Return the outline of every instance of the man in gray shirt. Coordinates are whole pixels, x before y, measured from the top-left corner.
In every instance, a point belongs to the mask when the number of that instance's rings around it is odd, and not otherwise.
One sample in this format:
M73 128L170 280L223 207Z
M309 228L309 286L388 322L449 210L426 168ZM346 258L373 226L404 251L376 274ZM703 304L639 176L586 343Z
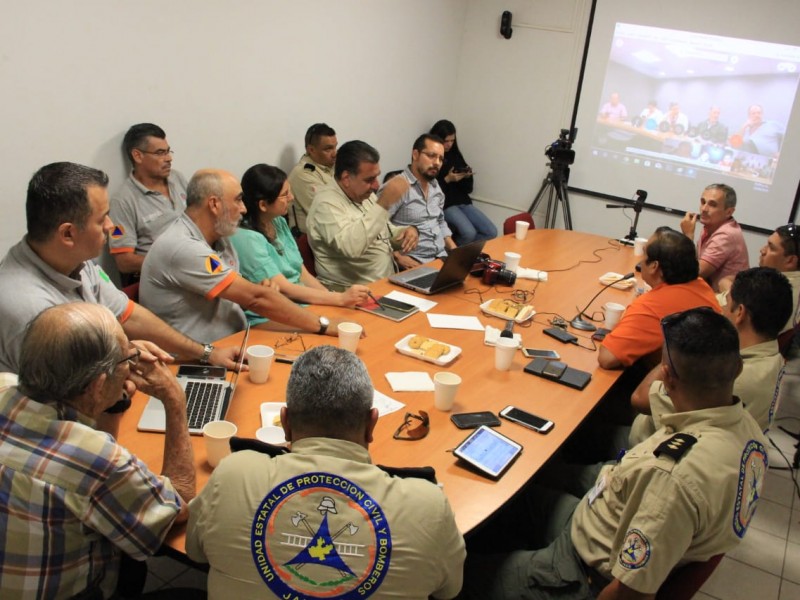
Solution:
M207 169L199 171L191 178L187 191L187 211L165 231L153 245L145 260L142 272L140 295L142 303L178 330L196 335L207 340L214 340L242 330L246 323L244 308L297 330L337 336L339 320L318 315L297 305L270 286L254 284L238 274L238 257L228 238L236 232L242 215L246 212L240 183L230 172Z
M151 123L140 123L129 128L123 140L123 149L132 166L131 173L111 200L111 217L114 227L109 236L109 248L119 271L123 274L140 272L144 257L159 234L182 214L186 206L186 181L183 175L172 169L172 152L163 129Z
M444 217L444 195L436 179L444 158L444 146L440 137L429 134L422 134L414 143L410 165L401 174L409 183L408 189L398 202L389 208L390 221L396 226L413 226L419 231L419 239L415 248L406 253L397 250L394 254L396 262L403 268L412 268L420 264L445 256L447 251L456 246Z
M81 301L102 304L111 310L130 339L146 339L184 360L201 360L234 369L238 348L216 348L196 342L174 330L148 310L132 301L112 284L106 273L91 260L100 254L113 225L109 217L108 178L104 172L74 163L62 162L44 166L34 175L29 184L26 203L27 235L11 249L0 265L0 371L17 372L20 346L26 325L45 308L68 302ZM163 353L158 357L170 361L169 354Z

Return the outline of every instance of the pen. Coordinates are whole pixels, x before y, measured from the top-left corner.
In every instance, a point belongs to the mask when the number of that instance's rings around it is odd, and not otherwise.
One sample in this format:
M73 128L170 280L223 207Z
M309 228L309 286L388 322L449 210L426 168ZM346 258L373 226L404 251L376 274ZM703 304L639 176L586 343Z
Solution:
M379 309L383 311L385 309L384 308L378 300L372 293L370 290L367 290L367 293L370 298L374 301L379 308Z

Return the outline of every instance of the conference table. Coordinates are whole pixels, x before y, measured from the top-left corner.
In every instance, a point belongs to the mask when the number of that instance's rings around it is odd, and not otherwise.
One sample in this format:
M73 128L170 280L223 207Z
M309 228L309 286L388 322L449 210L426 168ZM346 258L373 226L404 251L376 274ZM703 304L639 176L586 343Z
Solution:
M548 271L547 282L518 279L514 287L484 285L479 277L468 276L464 284L426 298L438 303L428 313L477 316L482 324L502 329L506 321L481 313L480 304L493 298L509 298L514 290L525 290L537 313L529 322L514 326L524 346L556 350L570 367L590 372L593 378L582 392L522 371L530 361L517 351L510 371L495 370L493 347L484 344L484 332L430 327L426 314L421 311L398 323L358 310L324 306L308 307L317 314L359 322L367 334L358 344L357 354L367 366L375 389L406 405L401 409L379 418L369 450L374 464L401 467L432 466L451 505L461 532L467 535L518 493L588 415L621 374L599 368L593 342L587 332L574 331L581 346L562 343L542 333L556 314L569 321L602 288L598 278L608 272L629 273L638 261L633 249L597 235L562 230L534 229L521 241L510 235L487 242L484 251L501 261L506 250L521 253L520 266ZM546 436L503 419L498 431L523 445L522 454L497 481L462 466L451 452L471 431L458 429L449 419L452 413L478 411L498 412L510 404L553 421L555 426ZM260 403L283 402L291 365L275 362L266 384L253 384L243 372L226 418L237 424L239 437L253 437L261 424ZM434 392L393 392L385 376L386 372L454 372L463 379L451 413L434 408ZM147 397L137 392L133 405L121 421L119 441L157 473L162 467L163 435L136 431ZM393 346L412 332L462 348L461 354L449 364L441 367L400 353ZM302 333L300 337L253 328L248 344L279 345L277 352L293 353L322 344L338 344L335 338ZM430 418L430 432L425 438L412 441L392 439L406 412L418 413L426 410ZM202 436L192 436L199 494L211 474ZM633 298L633 291L607 288L585 313L602 319L601 305L611 300L627 306ZM186 525L178 525L167 536L166 546L183 553ZM380 296L393 290L409 291L382 280L369 286L374 295ZM220 340L219 345L240 345L242 332Z

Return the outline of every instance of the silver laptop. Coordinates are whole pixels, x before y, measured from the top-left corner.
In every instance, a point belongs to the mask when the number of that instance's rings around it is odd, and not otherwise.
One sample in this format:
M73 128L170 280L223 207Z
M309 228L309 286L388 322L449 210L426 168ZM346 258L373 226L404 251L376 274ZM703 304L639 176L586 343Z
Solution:
M189 371L192 375L183 375L179 372L177 379L186 393L187 409L187 417L190 434L202 435L203 426L210 421L224 419L233 397L244 360L250 329L248 322L242 341L237 369L233 374L230 383L225 380L226 373L225 369L206 365L183 365L185 371ZM149 432L164 432L166 427L166 416L162 402L156 398L151 396L138 423L138 430Z
M440 270L432 267L420 267L391 275L388 280L393 283L427 295L431 295L463 282L473 266L476 259L482 251L486 241L476 241L453 249L444 260L444 264Z

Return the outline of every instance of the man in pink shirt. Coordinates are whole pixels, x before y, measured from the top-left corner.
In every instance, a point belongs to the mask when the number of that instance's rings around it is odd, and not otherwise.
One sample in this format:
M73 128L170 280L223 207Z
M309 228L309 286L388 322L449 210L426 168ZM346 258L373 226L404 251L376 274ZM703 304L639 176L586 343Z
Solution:
M698 219L704 227L700 239L697 244L697 251L701 278L707 279L715 292L719 292L719 280L725 277L733 276L749 267L748 253L741 228L733 218L736 205L736 191L726 184L713 184L706 187L700 199L700 213L687 212L681 222L681 231L688 237L693 240Z

